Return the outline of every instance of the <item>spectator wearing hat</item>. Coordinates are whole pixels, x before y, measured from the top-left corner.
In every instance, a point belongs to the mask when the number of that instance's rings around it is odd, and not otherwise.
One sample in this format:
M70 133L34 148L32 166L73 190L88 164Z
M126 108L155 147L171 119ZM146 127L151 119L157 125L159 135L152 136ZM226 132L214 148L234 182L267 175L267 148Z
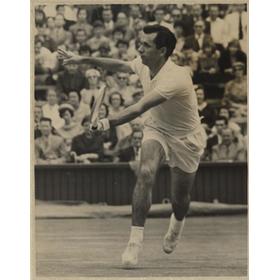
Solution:
M87 20L88 14L87 15L87 10L83 8L79 8L77 12L77 22L69 27L69 32L70 30L75 37L77 33L81 29L85 31L86 38L88 38L92 35L93 29L92 25L89 24Z
M104 146L103 148L104 139L102 136L102 132L97 132L99 131L92 132L90 128L90 116L85 116L81 123L83 128L83 132L72 139L72 143L71 150L74 154L75 162L89 163L91 162L98 161L102 161L104 154Z
M71 44L73 40L72 33L64 29L65 19L64 21L64 16L60 14L57 14L55 17L55 28L52 30L51 30L49 34L50 38L52 38L56 45L56 47L63 45L67 46Z
M87 81L85 77L79 69L78 64L74 63L71 63L64 66L65 70L61 73L58 74L58 76L56 84L56 90L60 99L60 100L64 101L68 99L68 96L69 92L73 91L80 92L82 89L87 87Z
M219 60L219 64L221 72L224 73L232 74L233 72L233 64L236 62L242 62L245 66L245 72L246 74L247 57L246 55L241 49L239 41L235 39L229 42L226 50L222 52Z
M245 75L245 65L241 62L237 62L233 64L234 78L233 80L228 82L225 86L225 91L224 96L223 103L235 108L240 108L240 105L246 106L247 104L247 78Z
M185 44L183 49L188 50L192 50L196 52L203 49L203 46L207 43L212 43L213 41L212 37L204 32L205 28L205 24L203 20L199 20L195 22L194 27L194 35L191 35L187 37L186 38Z
M80 134L82 131L81 124L78 123L73 121L74 111L75 111L72 105L70 104L64 103L60 105L59 110L60 117L64 119L64 123L65 122L63 126L57 130L57 134L61 136L62 138L67 139L71 139L76 136Z
M93 98L98 94L100 89L104 84L100 79L101 77L100 73L98 70L94 69L91 68L86 71L85 75L87 79L88 83L88 88L85 88L80 92L81 96L81 102L88 105L88 107L91 103Z
M229 128L225 128L224 130L223 128L221 135L222 139L220 144L217 145L212 148L212 155L211 157L212 161L243 161L247 158L245 158L245 153L244 146L239 142L235 142L234 140L234 136L232 130Z
M64 120L60 117L59 112L59 107L58 103L57 94L55 90L53 89L49 89L46 95L47 103L42 106L42 112L44 117L49 118L51 119L53 127L56 129L58 129L63 126L64 122Z
M104 43L108 43L110 42L109 38L104 35L105 31L104 23L103 22L98 20L99 21L95 21L93 25L94 29L93 30L93 37L90 38L87 42L88 45L93 53L98 51L101 44Z
M69 93L69 97L68 102L73 106L74 110L74 115L72 120L80 125L81 125L82 120L87 116L91 114L90 108L88 104L86 104L83 102L81 102L81 95L77 92L73 91Z
M35 140L35 155L36 163L39 164L65 163L66 149L63 139L60 137L52 134L52 124L51 119L42 117L40 120L40 128L41 136Z

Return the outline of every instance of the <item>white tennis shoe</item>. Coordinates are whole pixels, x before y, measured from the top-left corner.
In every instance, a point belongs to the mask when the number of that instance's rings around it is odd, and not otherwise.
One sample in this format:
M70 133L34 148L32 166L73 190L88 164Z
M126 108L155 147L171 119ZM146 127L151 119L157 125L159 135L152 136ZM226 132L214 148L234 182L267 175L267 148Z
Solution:
M172 253L175 249L179 240L180 240L182 233L184 225L185 220L184 218L181 222L177 222L175 225L171 220L170 223L168 231L165 236L163 240L163 251L168 254ZM175 218L173 217L172 217L173 219Z
M129 242L123 254L122 255L122 264L126 267L133 267L137 265L138 263L138 255L142 248L142 243L135 243Z

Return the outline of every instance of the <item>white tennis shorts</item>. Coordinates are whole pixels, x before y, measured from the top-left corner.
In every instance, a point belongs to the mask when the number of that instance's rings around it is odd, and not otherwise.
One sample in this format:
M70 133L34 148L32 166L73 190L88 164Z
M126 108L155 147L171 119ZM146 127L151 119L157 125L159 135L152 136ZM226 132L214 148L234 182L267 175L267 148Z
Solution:
M149 126L145 126L144 131L143 143L148 140L155 140L160 143L164 150L167 163L171 167L177 167L186 172L191 173L195 172L198 168L201 156L206 146L206 141L207 137L205 132L203 128L201 127L188 135L181 138L166 134L163 132Z

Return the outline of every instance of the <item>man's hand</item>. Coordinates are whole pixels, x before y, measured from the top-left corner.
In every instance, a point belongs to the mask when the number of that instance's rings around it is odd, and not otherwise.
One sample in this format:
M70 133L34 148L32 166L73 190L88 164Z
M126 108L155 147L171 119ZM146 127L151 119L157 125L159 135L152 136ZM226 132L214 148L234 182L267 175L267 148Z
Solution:
M69 51L66 51L60 48L58 48L58 59L62 59L63 61L63 65L65 65L71 63L81 63L83 58L83 57L80 56L73 53Z
M110 124L108 119L106 118L99 120L95 123L97 124L91 124L90 127L91 131L106 131L110 129Z

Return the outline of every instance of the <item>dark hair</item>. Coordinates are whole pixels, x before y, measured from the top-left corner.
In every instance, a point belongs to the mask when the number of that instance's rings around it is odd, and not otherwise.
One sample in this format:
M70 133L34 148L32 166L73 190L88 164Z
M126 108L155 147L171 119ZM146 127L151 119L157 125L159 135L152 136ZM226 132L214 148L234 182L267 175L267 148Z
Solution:
M231 46L235 46L239 49L237 50L241 50L241 47L238 39L235 39L231 40L228 44L227 48L228 50Z
M62 119L64 114L66 111L70 111L69 112L72 118L74 115L74 113L71 109L67 108L62 108L64 109L60 109L59 111L59 115Z
M46 117L42 117L40 120L40 122L49 122L52 127L52 120L51 119Z
M112 34L116 34L114 33L119 32L123 34L123 37L125 35L125 31L121 28L119 27L118 27L114 28L114 30L112 32Z
M223 120L224 121L226 125L228 125L228 121L226 117L222 116L218 116L215 120L215 122L221 120Z
M91 121L90 115L88 115L84 117L81 123L82 127L84 124L84 123L88 122L92 122Z
M112 104L112 96L115 95L119 95L120 97L120 105L121 107L124 103L124 100L120 92L115 91L111 93L109 97L109 104L113 105Z
M105 117L107 117L109 113L109 108L107 104L103 103L100 105L105 107L106 115Z
M95 28L100 27L104 27L104 23L102 21L98 20L97 20L93 23L93 27Z
M128 41L124 40L118 40L116 44L117 49L121 43L122 44L123 44L127 46L128 49L129 45Z
M70 91L68 95L69 98L69 95L73 92L77 94L80 102L81 100L81 94L79 92L75 91Z
M174 22L173 26L174 28L178 27L182 27L180 28L184 29L184 22L182 20L178 20Z
M195 87L195 91L199 90L203 90L204 93L205 91L204 86L202 84L198 84L196 88Z
M144 33L146 34L157 33L157 34L154 40L157 49L159 49L165 47L166 49L166 53L165 55L166 59L172 54L174 49L175 49L177 39L176 41L176 39L175 35L167 28L163 26L156 24L154 25L148 25L143 28Z
M91 55L91 48L87 45L83 45L79 47L79 54L81 54L83 52L89 52Z

